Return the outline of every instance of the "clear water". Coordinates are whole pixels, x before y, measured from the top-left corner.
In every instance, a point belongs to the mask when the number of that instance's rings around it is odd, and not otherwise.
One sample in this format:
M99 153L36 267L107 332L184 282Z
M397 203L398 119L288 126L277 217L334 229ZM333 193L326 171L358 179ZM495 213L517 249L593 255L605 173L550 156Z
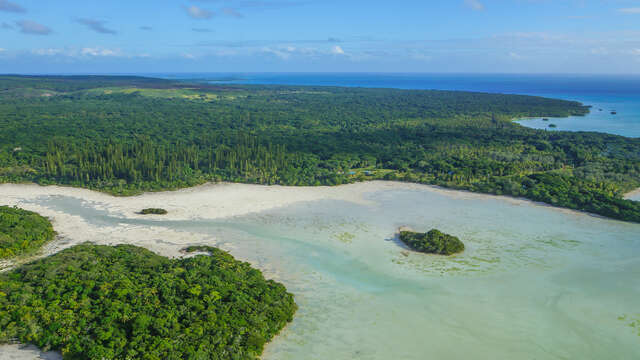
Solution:
M197 233L194 244L216 236L218 245L230 249L234 256L251 262L284 283L295 296L300 308L293 323L268 346L263 359L385 359L633 359L640 353L640 331L632 326L640 314L640 225L614 221L522 202L459 193L443 194L424 186L414 189L386 190L367 194L368 205L329 200L300 203L284 208L223 220L158 221L133 219L96 209L96 205L72 197L44 197L37 200L38 204L81 217L94 226L142 225ZM457 235L466 243L467 249L463 254L448 258L407 252L394 237L397 228L404 225L420 230L435 228Z
M214 83L295 85L369 87L387 88L457 90L533 95L579 101L592 107L592 112L588 116L557 119L552 119L548 122L537 119L520 121L520 124L535 128L553 130L547 126L551 123L558 125L554 130L579 131L594 131L610 133L630 137L640 137L640 75L561 75L475 74L396 74L374 73L199 73L182 74L148 74L167 78L196 80ZM612 115L610 110L616 110L618 115Z

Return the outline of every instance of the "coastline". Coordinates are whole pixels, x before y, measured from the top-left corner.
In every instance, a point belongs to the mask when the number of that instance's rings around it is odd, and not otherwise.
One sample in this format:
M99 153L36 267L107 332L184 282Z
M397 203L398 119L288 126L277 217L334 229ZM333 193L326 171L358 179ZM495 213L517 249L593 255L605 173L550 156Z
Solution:
M108 212L112 216L134 219L143 219L161 222L165 220L222 219L262 212L303 202L326 200L337 200L363 204L371 204L366 198L366 194L386 190L425 190L438 193L456 199L498 199L516 205L528 204L550 208L562 212L608 219L602 216L582 211L559 207L525 198L472 192L467 190L449 189L440 186L398 181L373 180L333 186L297 186L263 185L223 182L206 184L171 191L149 192L127 197L116 196L93 190L68 186L6 183L0 185L0 204L23 207L28 210L40 212L45 216L55 216L55 211L32 204L33 200L42 197L57 196L78 198L91 204L96 209ZM143 208L162 208L167 210L168 214L159 216L138 214ZM640 188L624 195L626 198L640 194Z
M81 243L88 242L105 245L128 244L144 247L161 255L172 258L185 256L180 249L192 245L204 245L217 246L244 261L249 261L241 255L234 253L234 245L219 239L190 232L174 230L164 226L162 221L216 220L262 212L299 203L325 200L344 201L361 204L371 204L366 195L373 192L393 190L426 190L454 199L478 199L483 200L496 199L517 206L540 206L574 216L588 216L614 221L598 215L559 207L523 198L477 193L464 190L449 189L431 185L392 181L376 180L335 186L315 186L303 187L230 183L210 183L173 191L151 192L129 197L119 197L88 189L54 185L44 186L33 184L0 184L0 204L19 207L36 212L50 219L58 236L32 256L0 261L0 272L8 270L23 263L52 254ZM98 225L89 223L79 216L59 211L51 207L37 204L37 198L58 196L81 199L94 209L105 212L110 218L123 219L123 223ZM156 207L168 210L168 214L159 216L138 214L140 209ZM259 264L251 264L263 270L266 276L274 279L279 277L271 267L263 267ZM152 220L153 226L130 224L125 220ZM640 188L632 193L640 194Z
M632 200L636 201L640 201L640 188L638 188L636 189L624 194L624 199Z

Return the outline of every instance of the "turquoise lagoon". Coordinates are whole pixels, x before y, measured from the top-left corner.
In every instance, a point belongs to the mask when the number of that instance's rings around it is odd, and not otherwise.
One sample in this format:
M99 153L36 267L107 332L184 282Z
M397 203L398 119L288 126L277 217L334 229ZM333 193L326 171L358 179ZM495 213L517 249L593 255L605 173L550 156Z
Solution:
M548 118L548 122L541 118L535 118L525 119L517 121L520 124L529 127L554 131L593 131L613 134L636 138L640 137L640 94L633 96L599 96L595 97L587 96L575 96L559 94L553 97L580 101L586 105L591 106L591 112L585 116L574 116L566 118ZM555 124L557 128L549 128L549 124ZM617 114L612 114L613 110Z
M425 186L400 186L390 189L368 193L364 203L329 200L297 203L291 206L227 219L197 219L182 221L135 219L108 213L98 206L73 197L41 197L37 204L82 217L93 225L133 224L195 233L194 244L209 243L229 249L234 256L249 261L286 285L295 295L300 308L293 322L266 349L264 360L335 359L510 359L632 359L640 353L640 332L634 325L640 314L640 225L610 220L513 199L439 190ZM468 248L463 254L449 258L413 253L402 247L395 237L397 227L406 225L418 230L437 228L460 237Z

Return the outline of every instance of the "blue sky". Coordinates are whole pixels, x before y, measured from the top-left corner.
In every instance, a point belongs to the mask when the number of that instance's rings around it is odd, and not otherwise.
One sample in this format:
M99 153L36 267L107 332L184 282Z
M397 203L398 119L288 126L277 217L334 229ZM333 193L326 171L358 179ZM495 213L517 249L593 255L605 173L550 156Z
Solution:
M640 73L640 0L450 0L446 1L410 0L148 0L111 1L85 0L0 0L0 73L127 73L148 72L428 72L543 73Z

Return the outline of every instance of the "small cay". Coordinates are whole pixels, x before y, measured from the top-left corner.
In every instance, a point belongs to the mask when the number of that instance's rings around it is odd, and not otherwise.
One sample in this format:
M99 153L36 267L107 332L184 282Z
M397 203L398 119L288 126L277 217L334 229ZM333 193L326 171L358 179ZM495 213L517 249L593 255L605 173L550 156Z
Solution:
M160 208L146 208L142 210L137 214L146 215L165 215L169 212L167 210Z
M406 230L401 228L399 237L402 242L412 249L419 252L449 256L464 251L465 247L463 242L458 237L443 233L437 229L433 229L426 233L420 233Z

